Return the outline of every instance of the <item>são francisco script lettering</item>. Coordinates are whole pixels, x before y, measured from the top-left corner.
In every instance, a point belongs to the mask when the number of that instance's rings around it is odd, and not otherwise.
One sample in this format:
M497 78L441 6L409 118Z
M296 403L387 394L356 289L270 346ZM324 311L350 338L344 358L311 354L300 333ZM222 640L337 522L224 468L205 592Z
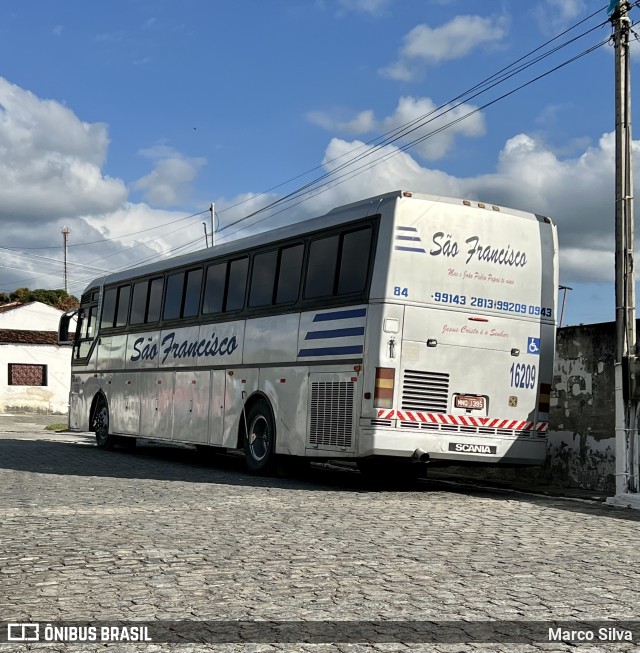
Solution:
M133 345L134 352L130 358L132 362L156 359L160 350L162 356L161 363L164 363L172 355L174 359L208 357L231 355L239 346L235 336L219 339L213 331L209 339L176 341L176 332L169 332L163 338L159 348L151 337L147 337L147 344L144 337L137 339Z
M481 243L479 236L473 235L464 242L469 246L466 261L467 265L472 259L514 267L524 267L527 262L526 253L513 249L509 243L505 247L495 246L489 243ZM432 238L433 246L429 253L433 256L440 256L455 258L460 252L460 248L457 242L453 240L452 235L437 231Z

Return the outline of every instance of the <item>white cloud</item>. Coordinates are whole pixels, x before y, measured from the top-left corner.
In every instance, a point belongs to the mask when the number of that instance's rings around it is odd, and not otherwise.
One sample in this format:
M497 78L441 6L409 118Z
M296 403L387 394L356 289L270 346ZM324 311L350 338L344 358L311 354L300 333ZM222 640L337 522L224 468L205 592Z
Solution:
M136 264L150 256L157 256L185 243L195 242L197 247L204 247L204 233L199 219L183 221L157 230L149 228L185 217L185 212L155 210L144 203L127 203L127 189L124 181L105 176L102 171L109 143L107 125L83 122L69 109L54 100L44 100L0 77L0 218L5 236L3 246L25 248L26 254L4 252L0 266L0 282L2 290L11 290L17 286L44 287L62 287L62 225L71 227L69 257L71 292L80 293L86 283L103 272ZM168 147L147 149L144 154L155 161L155 176L149 181L147 190L163 199L173 199L190 182L201 163L200 159L187 159Z
M54 100L43 100L0 77L0 219L14 219L25 218L42 222L53 220L60 216L88 213L104 213L112 210L126 198L126 188L122 181L104 176L101 171L109 141L106 124L81 122L74 113Z
M382 15L388 7L394 0L339 0L339 6L343 12L366 13L376 16Z
M329 173L354 156L372 152L372 157L361 159L360 165L367 161L383 159L378 165L360 170L339 179L320 193L310 196L309 201L253 227L249 224L243 235L321 214L337 206L393 190L408 190L430 194L472 199L550 216L558 226L560 246L560 270L562 283L610 282L613 274L614 197L613 193L614 134L604 134L597 144L588 148L577 158L563 159L542 143L527 134L518 134L505 143L494 172L468 178L457 178L434 168L421 165L409 154L393 146L387 146L373 154L373 148L358 140L350 141L333 138L325 151L323 166ZM640 156L640 141L636 141L634 149ZM640 184L640 172L635 184ZM348 172L343 168L338 175Z
M208 214L148 231L153 227L185 218L184 212L153 209L149 204L129 202L123 180L106 178L101 170L107 152L108 138L106 125L85 123L59 103L40 99L0 78L0 216L9 246L40 247L60 244L55 254L45 252L46 256L61 258L61 226L71 226L70 253L73 292L80 293L84 284L102 271L138 264L149 257L175 252L175 247L200 248L204 246L203 221L208 221ZM563 157L531 134L518 134L506 142L491 173L461 179L419 162L410 154L388 145L360 163L386 156L379 165L357 171L354 176L339 180L309 201L265 221L262 213L248 221L249 228L238 234L239 224L220 233L221 241L319 214L341 204L397 189L473 199L549 215L557 222L560 240L561 280L569 284L611 280L614 224L614 136L607 134L572 158ZM155 147L141 152L155 163L153 172L136 183L159 202L173 203L191 182L204 161L185 157L169 147ZM1 274L3 290L26 278L36 279L19 285L61 287L60 265L22 257L11 260L3 255ZM386 130L429 111L432 104L429 99L402 98L393 114L382 119L367 111L343 122L343 132L352 134L369 129ZM222 228L274 200L276 195L247 194L230 199L215 200ZM354 155L373 151L362 140L331 139L321 163L329 173ZM335 127L331 118L320 115L328 127ZM640 141L634 143L634 153L640 156ZM76 244L109 239L79 248ZM484 126L480 121L474 128L480 134ZM636 187L640 187L640 175L636 175Z
M542 0L532 9L540 30L544 33L549 35L558 33L571 26L586 10L586 3L582 0Z
M322 112L312 112L307 116L310 121L328 130L343 134L358 135L376 132L381 134L392 132L406 124L425 122L424 126L412 131L400 143L433 134L415 146L415 150L427 160L436 160L446 156L452 147L458 135L470 136L479 136L485 133L484 118L480 112L472 113L478 108L470 104L455 106L446 105L440 108L429 98L415 98L406 96L401 97L393 114L380 120L376 119L373 110L362 111L353 118L345 121L337 120ZM436 134L442 127L467 115L469 116Z
M173 150L164 146L142 150L139 153L154 160L154 168L151 173L139 179L132 184L132 189L143 191L145 197L150 203L160 206L170 206L175 205L187 198L191 190L191 184L197 176L199 170L207 161L203 158L188 158Z
M459 15L443 25L434 28L424 24L417 25L405 37L397 61L379 71L383 76L402 81L412 81L419 77L425 65L439 63L443 61L463 58L475 49L483 45L494 45L507 34L507 20L503 16L494 21L484 17L468 15Z

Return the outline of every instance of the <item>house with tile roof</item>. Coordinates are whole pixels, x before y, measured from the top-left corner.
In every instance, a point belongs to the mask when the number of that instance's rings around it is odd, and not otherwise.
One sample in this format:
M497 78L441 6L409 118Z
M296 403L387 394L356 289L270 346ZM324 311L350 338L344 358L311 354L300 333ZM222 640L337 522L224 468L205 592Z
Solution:
M40 302L0 304L0 413L25 413L29 412L66 414L68 410L70 375L71 347L57 345L57 331L59 319L63 312Z

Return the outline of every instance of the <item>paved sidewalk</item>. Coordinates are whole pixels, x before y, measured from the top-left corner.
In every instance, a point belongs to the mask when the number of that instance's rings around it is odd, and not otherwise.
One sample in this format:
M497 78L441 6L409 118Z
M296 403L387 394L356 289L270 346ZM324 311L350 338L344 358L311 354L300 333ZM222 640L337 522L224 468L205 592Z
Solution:
M463 653L469 651L636 651L636 643L595 642L592 646L520 641L512 635L519 628L528 634L559 621L608 620L616 628L640 619L640 516L636 512L597 504L426 481L411 487L371 489L357 473L341 470L313 470L303 478L256 478L247 474L238 458L224 457L205 462L195 450L148 445L133 450L99 451L90 435L43 431L45 417L0 419L0 612L4 621L51 623L69 622L166 624L165 638L149 644L0 644L0 653L31 651L140 651L293 652L428 651ZM237 633L229 644L195 643L207 638L202 621L219 629L239 622L252 643L240 644ZM286 621L301 640L255 641L256 621L275 631ZM477 635L478 621L507 634L490 644ZM439 640L420 643L425 622L435 622ZM304 622L319 623L320 635L303 631ZM389 636L388 622L397 622L398 636ZM352 642L358 631L369 644ZM179 634L192 644L176 644ZM331 631L343 642L332 644Z

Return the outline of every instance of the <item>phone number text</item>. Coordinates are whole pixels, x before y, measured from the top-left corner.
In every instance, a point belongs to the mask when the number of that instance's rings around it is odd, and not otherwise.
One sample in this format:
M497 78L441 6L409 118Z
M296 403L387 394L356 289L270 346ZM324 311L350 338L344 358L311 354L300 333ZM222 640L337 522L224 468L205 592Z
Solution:
M435 292L432 296L435 302L463 306L508 312L524 315L540 316L549 318L553 316L552 308L535 305L529 305L521 303L474 296L467 297L466 295L441 292Z

